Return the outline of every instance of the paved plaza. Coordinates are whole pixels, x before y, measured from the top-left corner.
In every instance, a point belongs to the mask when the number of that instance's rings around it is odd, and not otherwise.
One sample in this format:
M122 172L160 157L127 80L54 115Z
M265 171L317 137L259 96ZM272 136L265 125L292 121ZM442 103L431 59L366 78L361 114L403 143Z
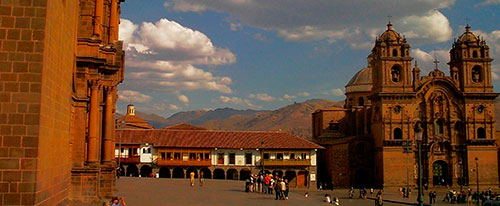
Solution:
M374 205L374 200L364 200L356 198L352 199L347 198L348 193L347 190L324 191L319 191L314 189L300 188L299 189L291 188L289 200L274 200L274 195L267 195L255 193L248 193L244 192L244 186L245 182L241 181L219 180L205 180L203 187L200 187L197 181L196 187L189 187L189 179L169 179L133 178L126 177L118 179L117 183L118 191L114 193L120 197L124 197L128 205L132 206L139 205L224 205L243 206L247 205L251 206L276 205L287 205L291 206L298 205L327 205L323 200L325 194L329 194L340 197L340 201L341 205ZM399 197L398 193L387 191L384 196L385 199L391 199L399 201L410 201ZM450 204L440 202L443 196L438 194L438 205L448 205ZM383 206L402 205L397 203L385 202ZM310 193L310 198L303 197L306 191ZM415 196L410 200L414 200Z

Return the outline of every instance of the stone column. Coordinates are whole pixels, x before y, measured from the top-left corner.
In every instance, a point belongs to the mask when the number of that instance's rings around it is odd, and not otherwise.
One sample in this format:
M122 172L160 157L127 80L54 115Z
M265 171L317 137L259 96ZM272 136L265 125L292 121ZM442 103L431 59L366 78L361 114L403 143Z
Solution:
M104 133L103 142L102 161L107 163L111 162L112 158L113 150L112 140L113 130L113 122L114 124L113 115L113 107L114 103L113 98L113 87L108 87L104 90L106 91L105 108L104 117L105 117L104 122Z
M91 85L90 106L89 125L88 148L88 157L87 161L90 163L96 163L98 160L98 152L97 137L99 133L98 128L99 103L98 96L99 85L99 81L91 81Z
M104 5L103 0L96 0L95 7L94 22L93 20L94 26L94 35L101 37L102 37L102 23L103 7Z
M108 42L111 43L118 39L118 21L119 23L118 14L118 0L112 0L111 3L111 8L110 20L109 25L110 23L110 29L108 38Z

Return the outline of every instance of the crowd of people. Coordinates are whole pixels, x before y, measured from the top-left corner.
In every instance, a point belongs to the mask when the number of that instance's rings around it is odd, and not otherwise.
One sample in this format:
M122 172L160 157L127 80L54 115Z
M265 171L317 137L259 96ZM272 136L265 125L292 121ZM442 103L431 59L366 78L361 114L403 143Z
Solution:
M277 174L274 175L270 174L265 174L261 173L257 175L252 174L246 179L245 190L247 192L255 192L265 194L273 195L274 190L275 200L287 200L289 192L289 182L285 177L281 177Z
M497 192L493 193L492 189L490 187L487 191L477 192L473 192L470 188L466 191L462 191L450 190L444 195L443 202L447 202L453 204L457 203L458 204L477 204L482 205L485 201L490 200L500 201L500 197L499 199ZM430 203L432 204L436 202L436 191L431 192L430 191L429 194Z

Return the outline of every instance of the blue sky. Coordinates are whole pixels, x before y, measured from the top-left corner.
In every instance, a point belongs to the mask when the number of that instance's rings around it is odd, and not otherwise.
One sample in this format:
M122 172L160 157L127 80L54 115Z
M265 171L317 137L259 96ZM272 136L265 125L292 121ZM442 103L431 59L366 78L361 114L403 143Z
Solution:
M463 0L407 0L354 1L334 0L329 1L279 0L155 0L146 1L127 0L122 5L120 39L124 40L127 57L125 79L119 88L118 111L123 112L127 104L134 103L139 110L167 117L175 112L230 107L240 109L275 109L288 104L314 98L323 98L337 101L343 99L344 86L355 73L367 65L366 58L372 48L375 37L385 31L389 13L395 30L406 36L412 48L412 55L419 63L419 67L425 71L431 71L434 52L441 63L439 68L447 73L448 52L454 39L462 33L468 16L473 32L484 37L490 47L492 57L497 60L500 55L500 0L467 1ZM498 76L494 75L495 92L500 87ZM493 61L494 72L500 71L500 62Z

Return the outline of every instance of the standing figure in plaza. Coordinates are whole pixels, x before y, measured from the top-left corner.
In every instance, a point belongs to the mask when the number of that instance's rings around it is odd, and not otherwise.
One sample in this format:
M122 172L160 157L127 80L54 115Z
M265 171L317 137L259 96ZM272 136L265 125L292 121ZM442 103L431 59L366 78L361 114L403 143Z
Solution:
M376 196L375 205L378 206L382 206L383 204L383 200L382 196L383 190L379 190Z
M204 179L203 174L204 176L203 171L200 171L199 180L200 187L203 186Z
M195 186L194 180L195 176L195 174L196 173L192 172L190 174L190 186L193 187Z
M285 195L285 199L288 200L289 188L289 184L288 179L285 179L284 183L285 181L285 187L286 187L284 195Z

